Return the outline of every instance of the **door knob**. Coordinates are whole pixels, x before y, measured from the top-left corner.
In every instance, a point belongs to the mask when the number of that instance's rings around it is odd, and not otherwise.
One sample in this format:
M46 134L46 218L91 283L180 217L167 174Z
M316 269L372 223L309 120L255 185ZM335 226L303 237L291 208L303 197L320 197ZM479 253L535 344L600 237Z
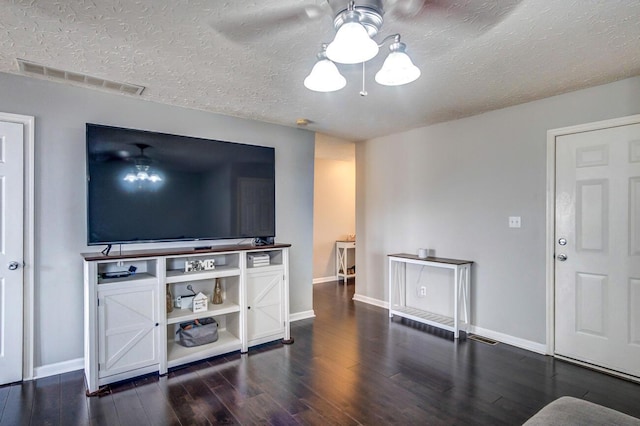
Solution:
M8 265L8 269L11 270L16 270L21 266L23 266L24 265L16 261L11 261Z
M562 261L566 261L567 259L567 258L566 254L561 254L563 253L556 255L557 260Z

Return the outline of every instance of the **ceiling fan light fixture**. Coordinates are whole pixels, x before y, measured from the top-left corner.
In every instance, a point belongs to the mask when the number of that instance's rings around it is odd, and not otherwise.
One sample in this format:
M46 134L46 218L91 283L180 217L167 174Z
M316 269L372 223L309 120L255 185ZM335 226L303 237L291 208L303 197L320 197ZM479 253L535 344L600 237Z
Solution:
M381 85L392 86L397 86L407 84L416 80L420 77L421 73L420 69L414 65L410 58L406 53L406 45L401 42L395 42L390 45L390 52L388 56L385 60L381 69L375 74L375 81Z
M150 167L151 163L151 159L144 155L144 150L149 146L145 144L135 144L140 150L140 154L134 157L135 161L134 168L124 176L123 180L130 183L149 181L155 183L162 182L163 178Z
M420 69L414 65L411 59L406 52L406 45L400 41L401 35L397 33L385 37L379 44L373 39L382 28L384 11L383 6L383 0L361 0L358 6L351 0L345 9L338 12L333 22L336 33L334 40L329 45L323 44L323 50L318 56L318 60L311 72L305 79L304 84L308 89L321 92L329 92L341 89L346 85L346 80L340 73L336 64L362 64L363 85L359 95L366 96L365 83L365 63L377 55L380 47L390 42L390 51L381 68L375 75L375 81L381 85L396 86L407 84L419 78L421 73Z
M123 179L123 180L131 183L137 181L137 175L133 173L130 172L126 174L126 175Z
M123 180L131 183L141 181L161 182L163 180L161 176L154 172L149 173L149 166L142 164L135 164L135 172L130 172L126 174Z
M318 60L312 69L309 75L304 79L304 85L307 89L319 92L332 92L342 89L346 84L346 80L340 73L335 64L328 59L324 50L327 46L323 44L323 51L318 54Z
M149 180L154 183L160 182L164 179L157 174L153 173L149 176Z
M369 35L366 28L360 22L360 15L358 11L350 10L345 21L339 28L333 41L328 45L326 53L328 58L332 61L343 64L353 64L365 62L371 59L377 55L379 49L377 44Z

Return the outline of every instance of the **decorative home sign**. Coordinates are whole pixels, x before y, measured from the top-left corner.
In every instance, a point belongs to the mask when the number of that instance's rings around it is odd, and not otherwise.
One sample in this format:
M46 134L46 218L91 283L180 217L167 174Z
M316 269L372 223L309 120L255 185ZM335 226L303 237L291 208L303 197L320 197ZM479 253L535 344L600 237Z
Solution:
M208 298L204 293L200 292L194 297L193 302L193 313L207 311L208 305Z
M185 272L193 272L200 271L211 270L215 269L215 259L201 259L197 260L185 260Z

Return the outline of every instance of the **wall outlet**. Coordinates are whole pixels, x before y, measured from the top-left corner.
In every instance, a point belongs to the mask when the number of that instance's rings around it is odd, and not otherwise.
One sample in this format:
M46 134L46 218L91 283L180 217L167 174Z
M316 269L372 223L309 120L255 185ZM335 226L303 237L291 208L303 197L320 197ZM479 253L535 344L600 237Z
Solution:
M513 217L509 217L508 221L509 225L509 228L521 228L521 217L517 216L511 216Z
M419 295L421 296L425 296L427 295L427 291L426 286L421 286L419 290Z

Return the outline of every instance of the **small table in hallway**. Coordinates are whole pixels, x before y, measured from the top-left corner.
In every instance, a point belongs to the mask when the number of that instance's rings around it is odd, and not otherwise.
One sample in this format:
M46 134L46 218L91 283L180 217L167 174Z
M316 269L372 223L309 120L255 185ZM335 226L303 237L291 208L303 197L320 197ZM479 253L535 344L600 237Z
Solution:
M336 276L338 281L342 278L344 283L346 284L348 278L355 278L355 241L338 240L340 241L336 241ZM349 252L353 251L353 266L349 267Z

